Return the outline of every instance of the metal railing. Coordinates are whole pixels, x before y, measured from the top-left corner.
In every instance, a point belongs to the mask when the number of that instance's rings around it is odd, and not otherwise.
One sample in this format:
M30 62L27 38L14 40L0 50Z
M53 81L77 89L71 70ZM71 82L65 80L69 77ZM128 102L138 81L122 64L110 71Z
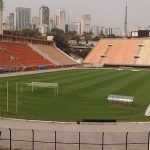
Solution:
M97 132L79 132L51 131L30 130L12 129L8 128L10 129L0 129L1 131L0 145L0 149L4 149L15 150L13 149L22 150L27 150L25 149L34 150L136 150L150 150L150 132Z

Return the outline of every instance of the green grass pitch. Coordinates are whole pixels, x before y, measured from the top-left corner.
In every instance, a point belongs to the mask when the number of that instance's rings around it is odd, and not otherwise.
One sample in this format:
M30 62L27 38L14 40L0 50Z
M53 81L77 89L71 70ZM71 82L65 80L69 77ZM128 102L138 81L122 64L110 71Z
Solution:
M46 120L65 121L74 121L87 118L90 119L116 119L119 121L148 121L150 118L144 116L146 108L150 102L150 71L143 71L135 72L128 70L123 71L119 71L111 69L80 69L78 70L73 70L56 72L40 74L21 76L16 77L0 78L0 115L8 117L22 118L31 119ZM47 89L37 88L32 94L31 87L24 86L22 95L20 89L20 84L18 90L18 114L15 113L15 105L16 97L15 82L31 82L33 81L38 82L42 82L59 83L59 94L55 97L53 93L53 89ZM107 96L110 94L125 95L130 96L134 96L135 98L134 106L119 103L117 104L111 104L107 102ZM6 112L6 84L7 80L9 83L9 113Z

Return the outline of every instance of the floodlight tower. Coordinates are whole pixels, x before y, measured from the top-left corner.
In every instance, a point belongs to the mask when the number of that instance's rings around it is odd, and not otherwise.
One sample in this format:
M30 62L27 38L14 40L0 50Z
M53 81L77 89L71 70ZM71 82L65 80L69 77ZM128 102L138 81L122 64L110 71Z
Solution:
M128 15L128 11L127 2L126 0L125 14L125 18L124 29L125 38L126 37L128 36L127 23L128 18L127 20Z
M0 0L0 34L3 34L3 0Z

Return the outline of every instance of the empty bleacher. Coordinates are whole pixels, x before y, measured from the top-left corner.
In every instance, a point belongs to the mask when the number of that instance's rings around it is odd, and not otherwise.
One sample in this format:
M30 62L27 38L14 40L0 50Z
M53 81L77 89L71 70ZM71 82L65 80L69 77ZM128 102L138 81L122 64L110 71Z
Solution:
M65 53L53 46L45 45L39 45L37 44L32 46L36 48L34 49L38 49L41 53L45 54L57 65L69 65L76 64L78 63L69 56L65 54Z
M43 40L39 38L34 38L17 36L11 35L1 34L0 37L0 68L1 72L19 71L23 71L42 70L56 68L77 66L77 62L72 58L54 46L55 47L51 46L54 45L54 41L51 41ZM37 46L36 50L33 48ZM37 48L40 47L40 49Z
M139 57L136 62L137 65L150 65L150 40L144 40L143 42L143 46L142 44L141 47L140 51L138 55Z
M12 57L8 55L7 54L4 50L0 50L0 66L20 66L15 59L15 58Z
M26 44L19 43L5 42L0 42L0 46L4 48L6 53L9 55L14 57L15 55L15 60L19 62L24 66L35 66L50 65L54 65L53 63L47 60L43 57L37 53L33 51L31 47L30 47Z
M110 45L114 42L111 40L100 40L96 45L94 49L90 52L86 58L85 57L84 63L95 64L101 63L102 60L105 59L106 56L110 47Z
M100 40L95 47L89 54L86 58L85 57L84 63L93 64L100 64L104 65L108 64L117 65L136 65L136 63L139 58L139 54L141 50L140 51L142 42L143 44L143 39L102 39L104 40ZM149 55L150 57L150 54Z
M121 40L114 40L112 45L111 49L105 58L104 61L101 62L104 64L128 64L126 65L130 64L134 64L135 62L135 57L134 57L137 53L139 47L138 46L141 42L142 41L133 39L129 40L125 40L119 39Z

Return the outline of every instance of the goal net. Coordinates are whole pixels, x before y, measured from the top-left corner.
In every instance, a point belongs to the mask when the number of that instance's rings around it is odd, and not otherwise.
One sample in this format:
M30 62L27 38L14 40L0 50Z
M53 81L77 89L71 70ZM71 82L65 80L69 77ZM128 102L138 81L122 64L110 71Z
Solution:
M58 94L58 83L51 83L37 82L33 82L29 83L22 83L21 90L23 93L23 85L30 86L32 88L32 92L35 92L33 91L37 88L50 88L54 89L54 95Z

